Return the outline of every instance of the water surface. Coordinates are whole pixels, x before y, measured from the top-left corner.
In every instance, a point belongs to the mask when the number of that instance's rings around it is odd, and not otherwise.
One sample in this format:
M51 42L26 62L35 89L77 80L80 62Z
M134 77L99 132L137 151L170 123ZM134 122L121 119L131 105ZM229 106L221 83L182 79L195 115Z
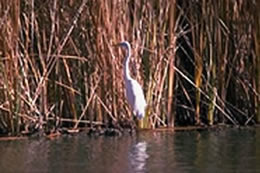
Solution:
M1 172L98 172L124 173L137 172L146 172L153 173L162 172L166 173L179 172L260 172L260 128L254 129L228 129L216 131L193 132L143 132L139 133L135 136L126 135L119 137L90 137L83 133L73 136L65 136L59 137L53 140L45 139L37 139L10 141L4 141L0 142L0 168Z

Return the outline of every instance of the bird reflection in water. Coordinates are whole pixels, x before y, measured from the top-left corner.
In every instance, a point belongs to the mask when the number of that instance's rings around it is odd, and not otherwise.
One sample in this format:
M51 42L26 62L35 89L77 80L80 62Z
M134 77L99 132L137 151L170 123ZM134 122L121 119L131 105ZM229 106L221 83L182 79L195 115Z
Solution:
M146 162L149 157L149 155L147 153L147 142L138 142L137 144L133 146L132 150L130 152L130 161L132 168L133 170L134 168L134 172L144 172L145 170Z

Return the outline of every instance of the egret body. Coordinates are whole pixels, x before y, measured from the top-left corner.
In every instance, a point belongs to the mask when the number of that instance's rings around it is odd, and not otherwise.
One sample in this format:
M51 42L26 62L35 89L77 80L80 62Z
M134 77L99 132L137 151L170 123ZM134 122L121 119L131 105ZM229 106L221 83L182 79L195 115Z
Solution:
M126 41L124 41L118 44L118 45L126 49L126 56L124 62L124 77L126 89L126 94L128 102L130 105L132 109L135 116L140 120L140 119L144 118L145 114L145 109L147 105L146 100L145 100L143 91L140 84L130 76L129 66L129 62L131 55L131 48L130 44Z

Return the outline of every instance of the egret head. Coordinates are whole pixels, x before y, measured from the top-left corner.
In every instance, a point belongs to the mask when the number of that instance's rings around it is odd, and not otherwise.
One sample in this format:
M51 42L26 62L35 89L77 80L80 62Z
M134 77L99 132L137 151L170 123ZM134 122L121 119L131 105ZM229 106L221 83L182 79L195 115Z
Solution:
M128 50L132 49L131 48L130 44L128 43L130 42L125 41L121 42L117 45L124 48Z

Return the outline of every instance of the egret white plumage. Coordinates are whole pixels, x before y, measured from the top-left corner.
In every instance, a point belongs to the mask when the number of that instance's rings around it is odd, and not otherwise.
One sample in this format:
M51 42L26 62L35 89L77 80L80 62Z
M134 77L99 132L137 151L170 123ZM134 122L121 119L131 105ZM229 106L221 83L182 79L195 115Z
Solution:
M145 117L145 109L147 105L146 100L145 100L143 91L140 84L130 76L129 66L129 62L131 55L131 47L129 43L130 42L124 41L118 44L118 46L120 46L126 49L126 56L124 62L124 77L126 89L126 94L128 102L130 105L132 109L134 114L139 120Z

